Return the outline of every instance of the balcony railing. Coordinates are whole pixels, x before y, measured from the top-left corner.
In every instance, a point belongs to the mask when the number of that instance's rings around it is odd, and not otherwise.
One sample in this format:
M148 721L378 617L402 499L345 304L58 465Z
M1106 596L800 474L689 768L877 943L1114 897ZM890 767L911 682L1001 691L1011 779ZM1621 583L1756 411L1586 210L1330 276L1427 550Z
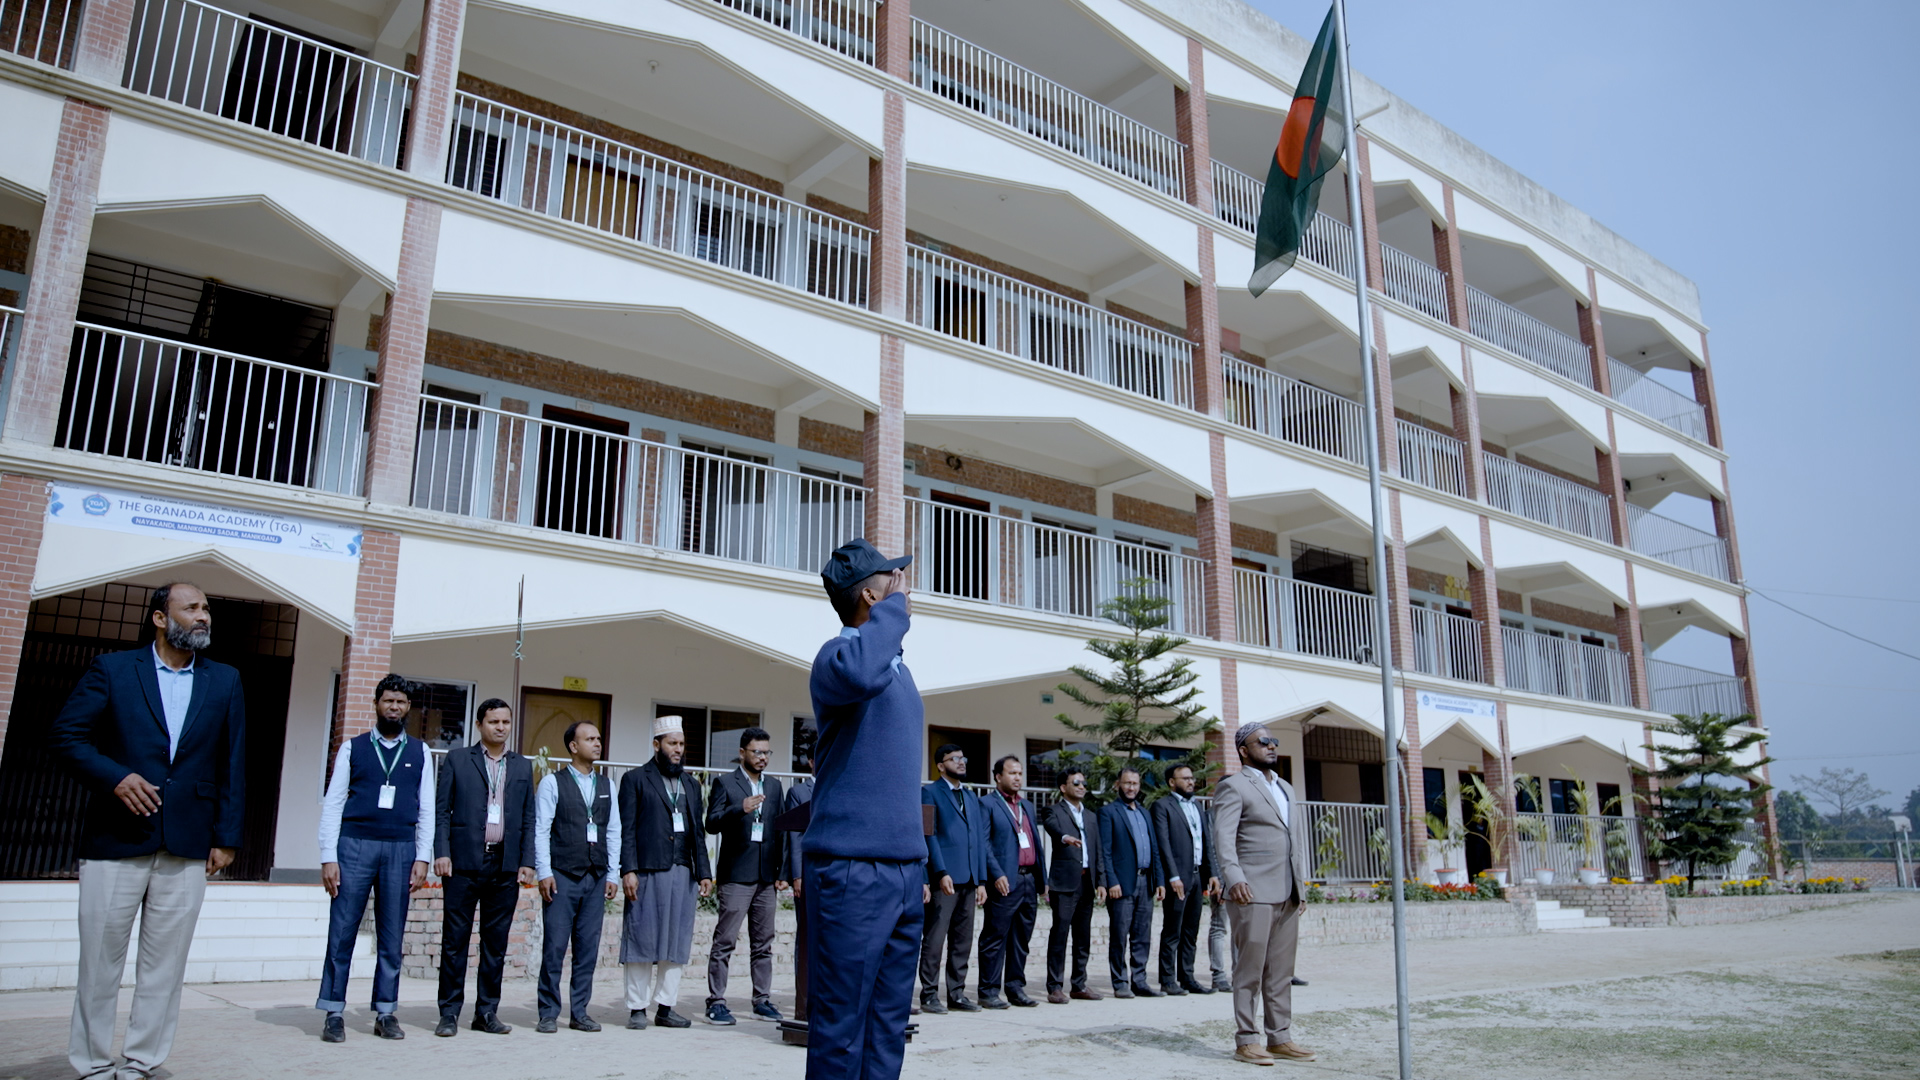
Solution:
M1313 879L1330 883L1381 881L1391 876L1387 809L1381 805L1301 801L1294 804L1307 830L1295 830L1294 835L1308 845L1307 865Z
M1424 313L1441 322L1449 322L1446 274L1416 257L1382 243L1383 272L1382 291L1389 297Z
M1464 444L1460 440L1396 417L1399 459L1399 472L1402 478L1417 484L1463 497L1468 497L1466 454Z
M0 0L0 50L57 67L70 68L82 18L83 0Z
M1570 639L1505 626L1501 627L1507 687L1543 694L1619 706L1633 705L1628 658L1624 652Z
M793 570L817 572L837 546L863 533L864 488L732 458L649 442L623 435L423 395L411 503L419 508Z
M1728 544L1725 539L1629 503L1627 513L1631 549L1673 565L1724 581L1732 581Z
M1021 66L917 18L912 27L913 50L912 80L921 88L1008 125L1176 199L1185 198L1182 144L1173 138Z
M1172 602L1170 630L1189 637L1205 637L1205 563L1201 559L1153 547L910 497L906 501L907 551L916 557L907 572L913 589L945 596L1085 618L1100 617L1102 603L1121 596L1124 582L1149 577Z
M451 185L528 210L611 233L859 307L867 306L871 230L756 189L471 94L459 93L446 179Z
M374 163L397 168L401 164L402 140L415 79L414 75L314 40L192 0L139 0L123 80L126 88Z
M1352 462L1364 463L1364 423L1360 403L1232 357L1224 358L1227 416L1230 421L1266 435Z
M1018 280L918 247L907 251L907 320L923 327L1184 408L1192 406L1192 343L1184 338L1119 316Z
M83 323L76 324L55 444L66 449L349 495L360 495L365 463L367 403L373 383L280 363L188 346L174 341Z
M1249 234L1256 232L1264 191L1264 182L1213 160L1214 211L1217 218ZM1317 212L1302 243L1301 256L1351 280L1356 278L1353 266L1353 241L1350 227L1346 223Z
M1488 502L1496 507L1548 525L1606 542L1613 542L1609 496L1579 484L1496 454L1483 455L1486 473Z
M1647 823L1638 817L1537 813L1520 813L1516 833L1516 853L1510 881L1530 881L1539 868L1554 870L1556 883L1577 882L1577 871L1583 867L1603 870L1606 876L1644 879L1650 876L1644 832Z
M0 363L11 363L13 338L24 316L24 312L16 308L0 306Z
M1467 289L1468 327L1471 333L1582 386L1594 388L1591 351L1585 344L1540 320L1469 285Z
M1654 711L1669 714L1699 715L1706 713L1716 713L1731 717L1749 713L1743 682L1736 677L1651 658L1646 661Z
M1237 567L1234 572L1237 626L1239 641L1282 651L1313 655L1370 665L1376 663L1374 646L1375 604L1371 595L1332 588Z
M1612 396L1615 400L1680 433L1703 443L1709 439L1704 407L1690 398L1610 356L1607 359Z
M877 0L716 0L723 6L739 11L864 63L872 63Z
M1433 675L1472 682L1486 682L1481 643L1481 624L1478 620L1427 608L1410 607L1413 643L1412 656L1401 661L1403 667Z

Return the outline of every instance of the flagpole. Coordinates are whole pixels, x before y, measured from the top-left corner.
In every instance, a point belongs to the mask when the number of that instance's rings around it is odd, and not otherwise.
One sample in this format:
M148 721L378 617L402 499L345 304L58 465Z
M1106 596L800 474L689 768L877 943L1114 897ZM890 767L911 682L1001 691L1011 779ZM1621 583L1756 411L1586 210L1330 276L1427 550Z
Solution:
M1401 773L1389 595L1387 587L1382 484L1380 467L1382 418L1377 415L1379 403L1367 274L1365 222L1361 202L1355 95L1352 82L1345 0L1334 0L1339 51L1339 70L1345 104L1342 118L1349 155L1346 177L1354 261L1361 364L1366 407L1362 414L1372 518L1372 580L1376 608L1375 651L1380 670L1389 844L1399 1080L1411 1080L1411 1050L1405 921L1404 824L1400 796Z

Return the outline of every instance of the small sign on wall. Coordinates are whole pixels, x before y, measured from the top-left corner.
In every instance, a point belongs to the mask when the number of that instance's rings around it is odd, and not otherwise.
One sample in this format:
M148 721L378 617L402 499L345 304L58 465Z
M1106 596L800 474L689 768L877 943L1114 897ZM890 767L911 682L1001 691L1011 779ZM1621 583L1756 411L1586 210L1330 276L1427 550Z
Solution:
M564 690L572 692L586 692L589 688L589 681L586 677L572 676L563 676L562 685Z

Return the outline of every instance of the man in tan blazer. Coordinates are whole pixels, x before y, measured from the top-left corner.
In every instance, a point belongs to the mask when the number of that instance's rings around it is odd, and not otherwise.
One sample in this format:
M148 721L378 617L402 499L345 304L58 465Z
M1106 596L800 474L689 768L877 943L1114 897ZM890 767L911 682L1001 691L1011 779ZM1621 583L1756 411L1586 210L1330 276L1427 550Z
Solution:
M1307 840L1290 785L1277 774L1278 743L1262 724L1248 722L1237 731L1236 744L1243 769L1217 783L1214 804L1218 876L1226 891L1228 916L1235 953L1232 987L1237 1025L1235 1060L1270 1067L1276 1060L1313 1061L1315 1054L1294 1042L1290 1031L1292 978L1295 965L1301 897L1309 881L1306 862ZM1264 1026L1256 1012L1264 1010Z

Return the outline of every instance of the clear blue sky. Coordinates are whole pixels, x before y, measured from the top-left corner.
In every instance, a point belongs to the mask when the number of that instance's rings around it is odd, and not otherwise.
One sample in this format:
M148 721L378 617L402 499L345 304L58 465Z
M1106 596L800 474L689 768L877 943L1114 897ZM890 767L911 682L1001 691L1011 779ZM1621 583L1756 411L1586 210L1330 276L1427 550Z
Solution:
M1919 305L1920 216L1905 201L1917 171L1915 106L1920 106L1920 3L1843 0L1820 4L1711 0L1623 0L1578 6L1544 0L1348 0L1356 68L1691 278L1700 288L1730 455L1734 503L1748 583L1814 615L1905 652L1920 654L1920 485L1914 471L1920 386L1912 349L1897 336ZM1920 783L1920 664L1845 638L1754 596L1750 602L1764 721L1773 733L1774 783L1824 767L1861 769L1898 804ZM1248 0L1308 39L1329 10L1327 0Z

